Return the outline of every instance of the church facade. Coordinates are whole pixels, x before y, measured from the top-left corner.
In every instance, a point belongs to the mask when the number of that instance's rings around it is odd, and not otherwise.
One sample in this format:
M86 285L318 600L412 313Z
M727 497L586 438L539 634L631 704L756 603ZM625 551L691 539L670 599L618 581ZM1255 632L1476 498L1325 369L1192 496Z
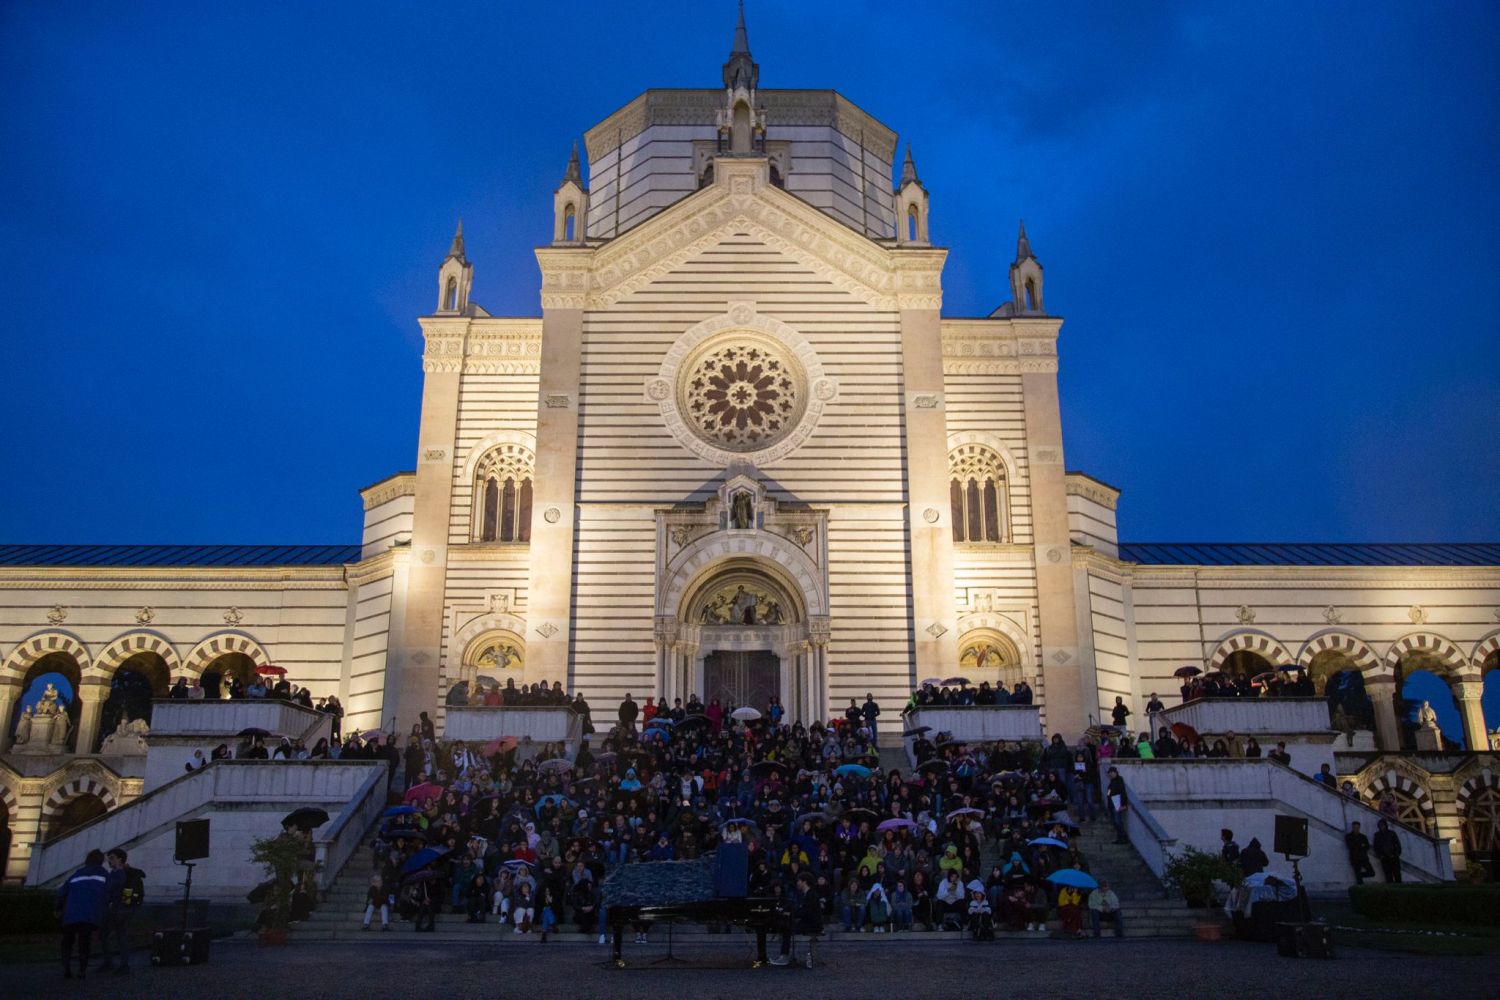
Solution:
M354 727L406 730L423 710L440 720L448 690L481 674L578 690L604 712L625 695L763 702L777 695L793 719L825 718L870 692L892 716L922 678L1030 681L1049 729L1074 738L1121 699L1141 721L1151 692L1173 703L1182 664L1246 674L1297 663L1321 678L1357 671L1373 703L1372 738L1381 749L1400 746L1400 678L1423 668L1450 682L1469 749L1489 749L1480 695L1500 652L1500 545L1125 545L1116 536L1117 489L1067 467L1057 394L1061 319L1047 311L1042 267L1021 229L1002 307L980 318L943 315L940 227L909 152L898 160L896 134L835 91L761 89L742 23L717 88L646 91L586 133L588 180L576 151L555 193L552 241L537 250L540 316L494 317L469 298L474 271L460 230L438 272L437 309L422 318L424 387L415 468L365 488L361 544L302 547L0 546L0 751L10 750L30 683L53 670L75 687L67 749L95 755L113 675L133 669L162 694L167 677L241 674L274 662L317 696L338 695ZM73 778L61 770L25 792L60 809ZM87 779L131 793L104 762Z

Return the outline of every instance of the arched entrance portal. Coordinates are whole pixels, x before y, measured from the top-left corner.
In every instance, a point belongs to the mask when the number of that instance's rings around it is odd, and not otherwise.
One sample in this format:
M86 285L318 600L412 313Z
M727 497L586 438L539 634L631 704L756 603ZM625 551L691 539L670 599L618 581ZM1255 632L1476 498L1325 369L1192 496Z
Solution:
M95 735L91 752L97 752L104 738L113 733L120 721L143 720L149 725L151 721L153 700L168 697L171 680L168 665L162 656L154 652L142 652L129 657L116 668L110 679L109 692L103 706L99 731Z
M108 805L99 795L84 793L70 798L46 817L43 840L50 841L108 812Z
M256 664L250 656L243 653L235 652L220 655L214 659L204 668L201 679L206 699L215 699L227 696L232 688L237 684L242 688L249 686L256 676L255 672Z
M32 721L33 714L47 710L48 704L55 704L61 708L60 719L66 720L50 727L47 732L54 741L60 734L63 741L54 743L58 752L72 751L76 743L82 708L80 693L82 674L78 661L72 653L59 651L48 653L33 662L22 678L21 694L8 721L9 732L13 740L25 740L27 745L36 748L42 745L41 727Z

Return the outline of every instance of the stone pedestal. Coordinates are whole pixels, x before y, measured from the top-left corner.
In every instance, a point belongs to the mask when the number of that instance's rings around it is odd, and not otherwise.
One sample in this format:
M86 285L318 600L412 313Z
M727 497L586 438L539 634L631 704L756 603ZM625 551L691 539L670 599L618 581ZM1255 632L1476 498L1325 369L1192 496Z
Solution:
M1420 728L1415 731L1415 750L1420 751L1442 751L1442 744L1440 731L1435 729Z

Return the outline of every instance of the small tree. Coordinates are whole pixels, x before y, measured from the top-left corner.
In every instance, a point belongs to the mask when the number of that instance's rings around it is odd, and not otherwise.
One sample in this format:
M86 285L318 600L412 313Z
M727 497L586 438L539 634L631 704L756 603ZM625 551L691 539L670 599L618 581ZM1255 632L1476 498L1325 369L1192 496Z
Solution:
M295 835L284 833L256 840L252 844L252 861L260 865L272 883L267 899L267 907L264 913L263 927L270 929L285 929L289 922L292 896L297 873L302 865L306 850L306 843Z
M1216 884L1223 883L1231 890L1241 884L1244 876L1237 864L1225 861L1222 857L1188 846L1182 854L1168 857L1163 873L1163 881L1169 890L1179 892L1190 906L1214 906L1221 900Z

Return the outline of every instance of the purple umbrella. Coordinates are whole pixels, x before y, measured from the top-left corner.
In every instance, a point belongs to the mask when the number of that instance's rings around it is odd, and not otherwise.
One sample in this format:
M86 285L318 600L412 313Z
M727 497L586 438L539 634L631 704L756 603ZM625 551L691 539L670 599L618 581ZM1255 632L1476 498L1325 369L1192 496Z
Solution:
M882 831L891 830L916 829L919 825L915 822L909 819L901 818L893 818L881 822L876 828Z

